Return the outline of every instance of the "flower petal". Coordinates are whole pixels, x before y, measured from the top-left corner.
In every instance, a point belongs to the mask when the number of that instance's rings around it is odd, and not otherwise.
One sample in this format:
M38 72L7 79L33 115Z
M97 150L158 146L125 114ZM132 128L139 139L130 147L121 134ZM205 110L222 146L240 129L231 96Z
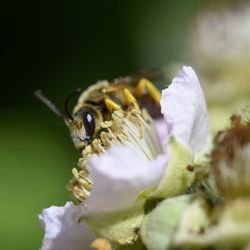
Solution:
M156 130L160 140L162 147L164 147L167 142L167 139L169 135L169 133L167 125L165 120L163 117L155 121Z
M169 135L173 135L181 139L193 149L193 153L198 153L202 148L205 143L208 133L208 117L206 105L204 97L199 81L195 72L191 67L184 66L182 71L179 71L169 87L162 92L161 104L162 112L167 123Z
M192 163L193 159L192 150L184 144L180 142L173 136L169 140L167 150L169 157L168 166L161 180L158 185L153 191L150 195L153 197L164 198L168 197L172 197L183 194L190 187L194 180L195 176L194 172L188 171L187 166Z
M91 211L101 211L105 212L118 210L127 208L135 203L138 194L148 188L156 186L160 181L167 165L168 160L166 156L158 156L155 160L149 161L143 159L133 150L129 146L123 145L115 145L105 154L92 156L89 161L88 164L90 175L94 184L93 189L87 201L87 205Z
M39 219L43 228L45 231L45 233L41 250L83 250L90 249L89 246L95 238L90 228L85 224L79 222L79 218L84 214L83 206L80 205L76 206L71 202L67 202L64 207L52 206L48 208L43 210L42 214L39 215Z

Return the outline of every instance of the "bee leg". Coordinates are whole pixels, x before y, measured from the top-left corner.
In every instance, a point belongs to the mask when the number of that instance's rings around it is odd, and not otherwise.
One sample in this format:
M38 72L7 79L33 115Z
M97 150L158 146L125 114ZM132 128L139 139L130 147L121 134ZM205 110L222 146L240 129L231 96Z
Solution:
M140 109L135 97L133 95L130 91L130 90L126 88L125 87L123 91L125 102L128 105L132 104L137 111L140 111Z
M135 97L133 95L130 91L130 90L126 88L125 87L123 91L125 103L128 105L132 104L134 108L137 112L141 113L141 111ZM143 136L143 129L141 120L137 117L136 120L137 118L137 124L139 131L139 135L141 139Z
M121 109L120 105L119 105L110 99L109 98L105 98L104 101L105 104L109 112L112 112L114 110L119 110Z
M153 83L146 79L141 79L138 84L135 91L135 96L139 97L142 96L146 88L148 91L150 96L158 103L160 102L160 99L161 95L159 91L154 85Z

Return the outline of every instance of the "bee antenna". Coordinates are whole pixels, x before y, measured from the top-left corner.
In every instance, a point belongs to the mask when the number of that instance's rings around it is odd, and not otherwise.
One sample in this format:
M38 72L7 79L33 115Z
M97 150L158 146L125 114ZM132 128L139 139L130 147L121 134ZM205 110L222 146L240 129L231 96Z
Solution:
M69 110L69 103L72 98L73 97L78 94L82 92L82 89L80 88L78 88L74 90L69 93L65 100L64 105L65 112L67 116L70 120L74 120L73 119L71 112Z
M64 114L48 99L49 98L45 96L40 89L39 89L34 92L34 95L48 107L59 117L65 120L66 120L66 118Z

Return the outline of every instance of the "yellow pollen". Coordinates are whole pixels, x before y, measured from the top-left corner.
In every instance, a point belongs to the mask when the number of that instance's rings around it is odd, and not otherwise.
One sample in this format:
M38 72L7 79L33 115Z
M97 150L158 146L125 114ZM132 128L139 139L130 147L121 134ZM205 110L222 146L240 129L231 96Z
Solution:
M105 239L97 238L99 239L95 239L91 244L90 247L97 250L112 250L111 245L109 241Z
M125 102L127 105L132 104L136 110L139 110L139 107L135 98L129 89L125 88L123 89L125 90L123 90Z
M146 79L141 79L138 84L135 93L135 95L139 97L142 96L146 88L148 90L149 94L155 101L159 103L161 95L157 88L155 87L153 83Z
M115 110L111 110L113 111L110 116L110 120L102 122L101 127L102 129L96 138L94 138L91 144L85 147L82 151L82 157L79 159L78 164L79 169L73 168L72 171L73 177L69 184L68 188L79 201L84 202L89 196L94 184L92 183L87 166L89 157L95 154L103 153L113 145L123 143L129 145L140 155L146 159L152 159L161 152L160 144L155 133L153 120L151 120L146 110L137 110L133 107L136 102L136 98L132 95L128 89L123 91L132 107L125 111L121 109ZM114 107L113 103L110 99L106 99L107 103L111 103ZM115 102L114 104L120 107Z

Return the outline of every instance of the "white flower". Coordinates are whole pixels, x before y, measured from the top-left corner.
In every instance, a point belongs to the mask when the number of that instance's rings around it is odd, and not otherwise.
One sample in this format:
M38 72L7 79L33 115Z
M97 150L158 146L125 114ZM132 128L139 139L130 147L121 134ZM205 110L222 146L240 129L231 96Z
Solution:
M202 148L208 134L208 117L206 105L201 87L198 79L195 73L191 67L183 67L183 71L178 72L176 76L173 80L171 85L167 89L163 90L162 95L161 102L162 112L166 121L169 133L169 135L173 135L180 139L185 143L190 146L195 154L199 152Z
M191 53L192 59L196 61L204 70L209 69L221 70L221 66L226 67L226 65L236 65L243 60L245 63L249 63L249 54L244 52L249 51L250 45L250 6L248 1L230 4L226 4L217 8L209 8L198 15L198 19L193 22L191 33L190 31Z
M110 238L109 231L116 235L117 242L122 244L133 242L134 235L133 229L141 224L143 217L143 205L146 199L148 196L163 197L180 194L191 184L186 169L187 164L192 160L193 155L197 154L203 147L208 133L208 124L207 111L203 94L197 77L192 68L184 66L182 71L178 72L171 85L162 92L161 103L162 113L164 117L167 130L166 132L167 138L160 138L168 142L165 149L157 138L155 128L142 124L146 131L141 142L136 133L138 129L125 121L124 127L127 131L130 139L123 144L112 146L106 153L90 157L88 167L93 186L91 193L85 203L85 209L82 209L82 205L69 207L69 202L62 208L51 207L45 210L40 218L45 225L45 235L42 249L63 249L60 244L72 244L70 249L80 249L78 243L82 244L82 249L87 249L83 245L84 238L89 235L89 230L84 223L78 224L80 218L85 219L97 231L102 233L104 237ZM104 225L108 216L114 213L116 218L111 220L133 233L124 234L117 226L113 228L110 221L108 230ZM124 211L128 216L128 210L136 206L137 212L130 212L135 220L123 219L125 214L121 212L123 220L119 220L120 211ZM73 217L67 216L69 208L78 211Z
M135 203L138 194L148 188L156 186L160 181L167 165L167 157L161 155L154 160L148 161L138 156L136 152L129 147L121 145L117 145L110 149L108 153L98 156L93 156L89 161L89 167L93 182L98 184L93 186L90 197L87 201L87 205L91 211L112 211L126 208Z
M64 207L51 206L50 208L43 210L42 214L39 215L39 219L43 228L45 232L42 248L40 249L47 250L57 249L64 250L74 250L89 249L89 245L95 238L92 231L87 224L79 223L79 219L84 212L84 207L75 205L71 202L67 202Z

